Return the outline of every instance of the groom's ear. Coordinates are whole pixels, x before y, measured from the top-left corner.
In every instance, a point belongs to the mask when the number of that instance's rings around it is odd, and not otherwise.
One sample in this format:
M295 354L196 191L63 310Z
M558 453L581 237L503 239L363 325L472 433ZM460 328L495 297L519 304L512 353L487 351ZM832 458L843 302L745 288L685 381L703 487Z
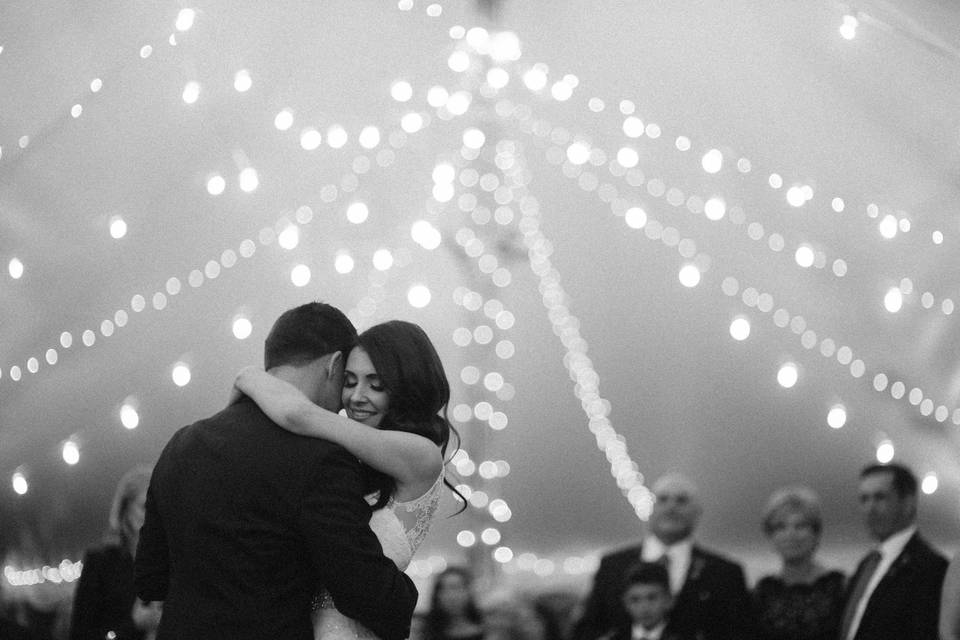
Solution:
M343 372L344 361L342 351L336 351L328 355L326 366L326 374L329 379L335 378L337 374Z

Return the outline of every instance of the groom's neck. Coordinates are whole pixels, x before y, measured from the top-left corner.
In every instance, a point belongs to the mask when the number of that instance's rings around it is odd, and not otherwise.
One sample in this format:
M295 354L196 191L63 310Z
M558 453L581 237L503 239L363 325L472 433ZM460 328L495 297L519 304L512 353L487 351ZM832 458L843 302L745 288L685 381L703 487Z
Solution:
M306 366L281 365L267 370L268 373L294 386L314 402L318 402L316 396L320 385L316 378L317 375L314 367Z

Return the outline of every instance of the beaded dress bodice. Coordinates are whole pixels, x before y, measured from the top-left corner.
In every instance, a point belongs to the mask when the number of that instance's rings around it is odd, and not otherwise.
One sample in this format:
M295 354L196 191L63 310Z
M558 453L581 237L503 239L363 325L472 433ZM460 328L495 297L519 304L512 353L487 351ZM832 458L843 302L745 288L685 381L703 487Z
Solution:
M381 544L385 556L393 560L400 570L406 569L429 530L431 522L439 504L444 477L442 472L428 491L418 498L402 502L391 499L385 507L373 512L369 524ZM369 639L376 638L373 634L355 621L339 613L335 607L335 603L327 593L319 595L319 605L314 614L314 637L318 640L352 640L360 638ZM368 497L368 501L374 502L376 497Z

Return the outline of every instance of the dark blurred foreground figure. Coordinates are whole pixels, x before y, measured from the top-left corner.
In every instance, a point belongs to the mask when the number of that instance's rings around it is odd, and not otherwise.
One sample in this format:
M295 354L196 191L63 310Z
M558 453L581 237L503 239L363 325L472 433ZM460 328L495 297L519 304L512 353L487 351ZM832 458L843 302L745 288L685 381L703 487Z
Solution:
M159 640L262 640L268 638L312 640L311 601L324 588L342 614L357 620L381 640L402 640L408 635L417 593L412 581L388 558L368 524L372 512L364 497L364 485L360 462L345 449L328 441L292 434L272 422L251 399L243 399L213 416L178 430L161 453L148 488L145 519L136 556L135 577L137 593L145 602L164 601L158 636ZM308 303L282 313L265 341L265 369L303 392L312 402L335 413L340 410L345 358L358 339L355 329L341 311L322 303Z
M118 483L114 496L109 517L109 532L104 545L87 550L83 562L83 569L75 591L70 634L71 640L102 640L109 637L118 640L148 640L152 638L160 618L160 604L146 605L136 599L134 584L134 557L143 520L146 494L151 472L149 467L136 467L125 474Z
M472 575L466 567L451 566L438 573L435 579L428 610L423 619L423 640L481 640L484 634L481 615L472 590Z
M686 477L676 473L663 476L653 484L655 500L650 518L650 531L640 544L616 551L602 558L581 618L574 628L574 640L595 640L630 622L621 599L626 583L627 572L639 561L658 562L666 566L673 595L673 619L677 632L685 636L702 640L742 640L753 637L752 610L742 568L737 564L703 548L694 541L694 534L703 509L696 486Z
M804 487L787 487L774 492L767 504L762 523L764 532L781 559L781 569L779 573L762 577L755 587L754 598L757 611L758 637L764 640L836 640L844 603L845 577L841 571L827 569L816 560L816 552L821 538L822 521L819 497L811 489Z
M12 613L0 597L0 640L36 640L36 636L30 632L28 628L20 623ZM0 590L0 595L2 595L2 590Z
M960 552L956 552L949 564L942 588L941 597L941 609L939 619L939 631L941 640L960 640Z
M893 463L868 465L860 474L859 493L860 509L870 535L878 545L864 557L850 581L839 640L937 640L941 589L948 563L918 532L916 522L918 501L916 477L906 466Z

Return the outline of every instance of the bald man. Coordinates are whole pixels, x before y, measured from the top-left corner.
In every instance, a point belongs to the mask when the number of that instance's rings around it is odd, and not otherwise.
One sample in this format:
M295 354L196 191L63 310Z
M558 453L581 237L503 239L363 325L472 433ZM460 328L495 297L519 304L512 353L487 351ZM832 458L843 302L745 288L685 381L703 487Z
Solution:
M620 597L625 586L626 574L639 561L663 563L668 570L674 603L670 619L682 636L702 640L740 640L753 637L754 626L751 621L751 609L743 571L739 565L701 547L694 542L694 535L702 510L698 489L694 483L681 474L670 473L657 480L653 486L655 501L649 523L649 531L640 544L612 552L602 558L582 615L575 628L573 640L594 640L630 623Z

